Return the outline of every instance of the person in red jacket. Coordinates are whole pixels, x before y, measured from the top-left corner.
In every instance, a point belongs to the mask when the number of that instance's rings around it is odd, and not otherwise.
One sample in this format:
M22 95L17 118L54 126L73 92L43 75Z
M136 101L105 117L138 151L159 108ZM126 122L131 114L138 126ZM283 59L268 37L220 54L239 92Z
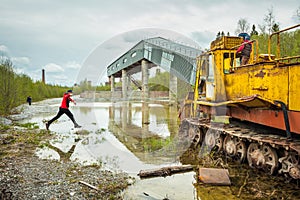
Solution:
M252 49L252 45L250 40L250 36L248 34L244 37L244 41L242 45L237 49L236 53L241 56L241 65L246 65L248 62L250 58L250 56Z
M64 93L61 105L59 108L59 111L56 116L47 122L46 123L46 129L49 130L49 126L52 125L50 124L59 118L64 114L65 114L71 119L74 124L75 129L76 128L80 128L81 126L77 124L77 123L74 118L73 114L70 112L69 107L69 103L70 101L74 103L76 106L76 102L71 98L72 92L72 90L69 90L65 93Z

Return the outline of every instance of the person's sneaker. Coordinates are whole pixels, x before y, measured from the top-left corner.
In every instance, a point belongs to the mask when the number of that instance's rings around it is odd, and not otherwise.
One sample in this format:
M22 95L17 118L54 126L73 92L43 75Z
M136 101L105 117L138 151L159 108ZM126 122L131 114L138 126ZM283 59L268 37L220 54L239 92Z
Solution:
M83 126L81 126L77 124L76 123L75 128L81 128Z
M50 123L46 122L46 129L49 130L49 124Z

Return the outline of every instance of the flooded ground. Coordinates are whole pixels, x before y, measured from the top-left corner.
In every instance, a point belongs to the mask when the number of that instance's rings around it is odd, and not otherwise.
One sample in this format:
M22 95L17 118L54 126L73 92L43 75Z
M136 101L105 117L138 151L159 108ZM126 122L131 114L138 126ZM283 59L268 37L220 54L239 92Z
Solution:
M213 160L208 162L206 158L199 162L198 152L189 152L188 145L179 147L177 137L179 126L177 107L159 103L127 102L86 102L82 100L76 106L72 106L71 110L77 122L82 125L82 129L74 129L72 123L66 116L62 116L56 123L51 124L50 130L57 135L51 142L51 146L45 146L37 149L36 154L40 157L46 159L65 159L86 164L97 164L114 172L123 171L136 178L136 182L124 192L124 199L188 199L297 199L299 195L297 183L288 183L289 179L282 177L270 176L263 172L258 172L245 165L230 164L226 161ZM232 187L205 186L197 182L197 172L192 172L165 177L141 179L137 176L140 170L161 168L159 167L187 164L193 164L200 162L205 167L215 166L229 169ZM37 103L28 108L33 110L23 122L37 123L40 128L45 128L44 121L52 118L56 113L60 103L60 99L55 99Z

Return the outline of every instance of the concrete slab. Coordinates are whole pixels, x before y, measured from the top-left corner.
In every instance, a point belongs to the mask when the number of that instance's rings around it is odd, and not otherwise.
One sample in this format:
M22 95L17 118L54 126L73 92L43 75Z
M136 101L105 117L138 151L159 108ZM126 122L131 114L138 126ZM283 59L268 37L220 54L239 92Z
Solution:
M231 185L231 182L230 182L228 169L224 169L208 168L199 168L199 180L204 183L206 184L217 185L225 185L223 186Z

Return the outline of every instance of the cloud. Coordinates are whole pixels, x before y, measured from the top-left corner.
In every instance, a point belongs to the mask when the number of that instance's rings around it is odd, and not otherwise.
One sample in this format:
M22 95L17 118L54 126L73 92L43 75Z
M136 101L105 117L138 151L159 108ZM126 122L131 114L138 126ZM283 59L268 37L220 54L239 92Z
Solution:
M62 75L52 75L54 76L51 76L57 80L65 80L69 78L65 75L61 74Z
M14 64L18 66L25 65L29 65L30 63L30 59L27 57L12 57L11 60Z
M0 52L5 54L9 52L9 51L8 47L4 45L0 45Z
M64 64L64 68L71 69L76 69L76 70L81 68L81 65L75 61L69 61L71 62L66 62L68 63Z
M65 70L59 65L53 63L49 63L47 64L42 68L44 68L46 72L55 73L60 72L64 72Z
M209 48L210 42L215 39L214 33L213 33L209 31L205 31L199 32L201 31L194 31L196 32L191 32L190 34L192 39L193 39L200 44L201 47L205 48Z

